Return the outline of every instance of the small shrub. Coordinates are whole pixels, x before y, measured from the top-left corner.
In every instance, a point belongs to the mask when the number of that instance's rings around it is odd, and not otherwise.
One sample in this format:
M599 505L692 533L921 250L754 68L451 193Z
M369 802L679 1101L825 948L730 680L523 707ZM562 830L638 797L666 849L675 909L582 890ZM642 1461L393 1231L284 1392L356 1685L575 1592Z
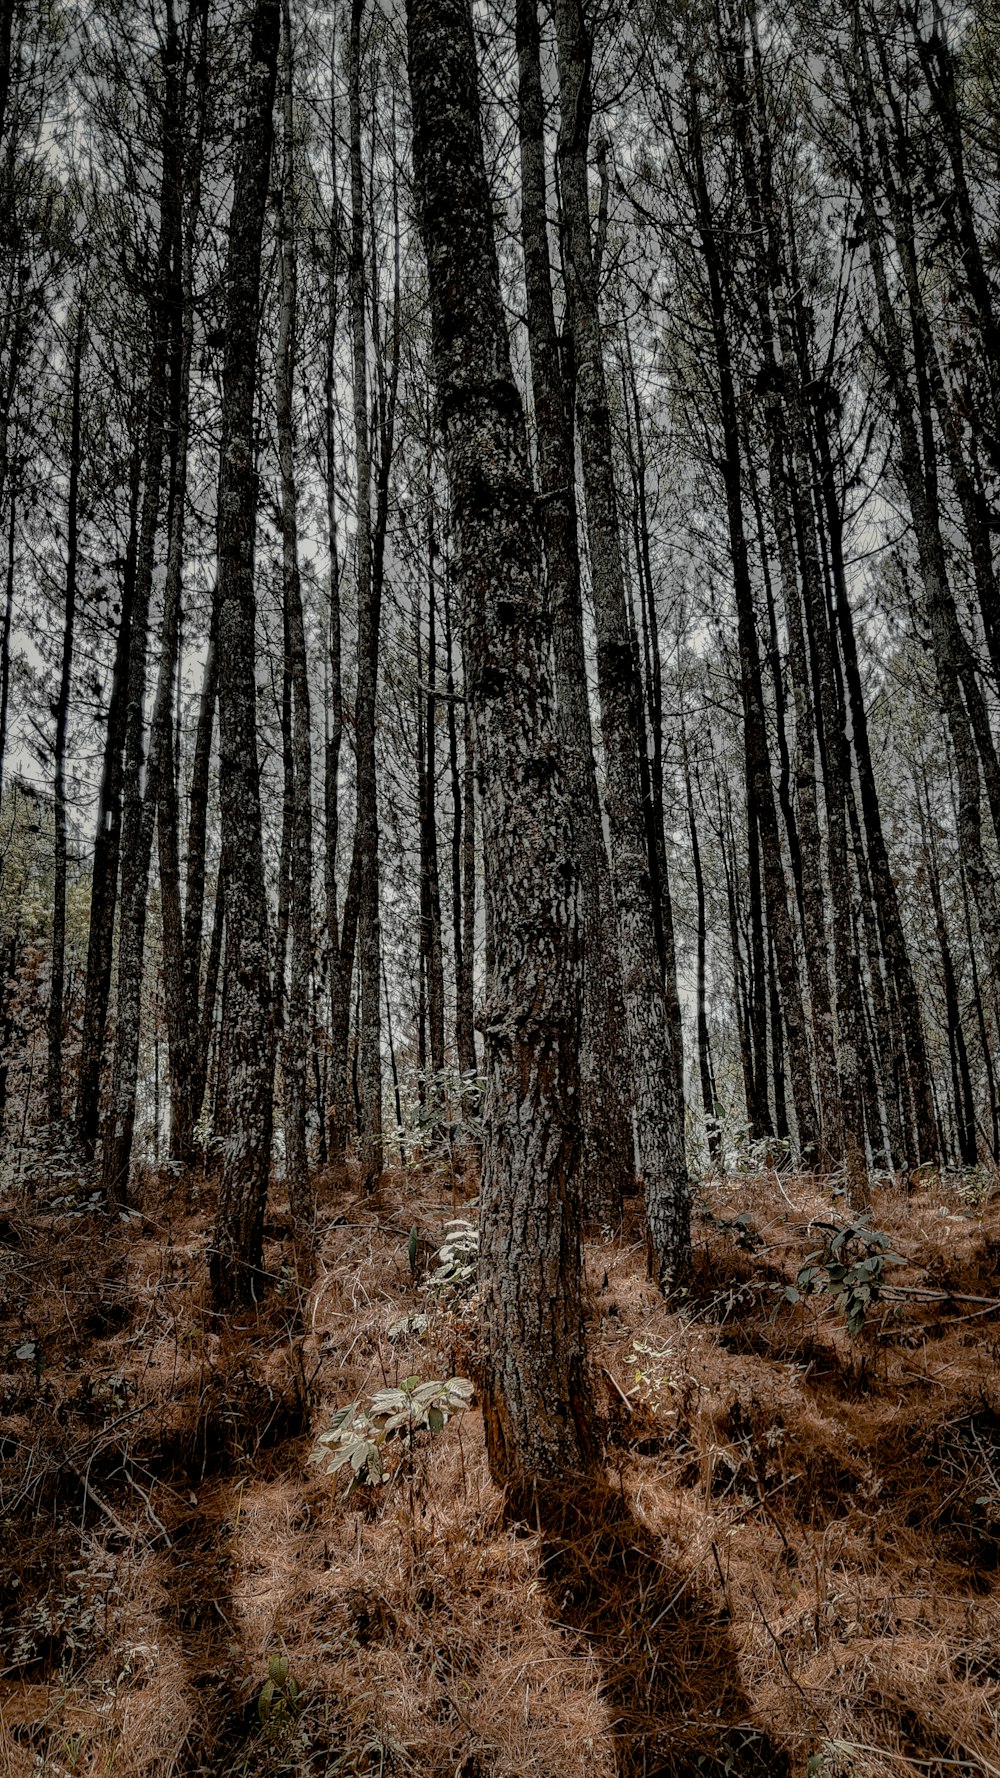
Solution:
M298 1683L290 1673L288 1658L276 1653L271 1655L268 1665L268 1677L258 1697L258 1715L266 1735L271 1740L282 1740L293 1723L298 1710L300 1692Z
M804 1296L823 1293L830 1295L837 1310L845 1315L849 1334L856 1339L863 1329L868 1312L880 1296L887 1266L906 1264L905 1260L892 1249L890 1237L882 1231L871 1228L866 1215L861 1214L850 1224L818 1224L825 1231L824 1246L808 1256L797 1273L795 1285L774 1287L787 1302L796 1303Z
M352 1472L349 1486L361 1481L371 1486L387 1480L391 1471L385 1457L385 1445L395 1438L409 1451L418 1432L438 1433L452 1416L468 1408L474 1387L466 1378L453 1377L445 1381L422 1381L416 1376L410 1376L397 1387L378 1390L365 1408L358 1401L336 1412L329 1430L320 1435L310 1461L323 1465L330 1474L349 1467Z
M460 1295L471 1289L477 1276L479 1252L479 1232L477 1223L469 1218L451 1220L446 1226L448 1232L436 1256L438 1262L427 1278L427 1287L436 1293L451 1292Z

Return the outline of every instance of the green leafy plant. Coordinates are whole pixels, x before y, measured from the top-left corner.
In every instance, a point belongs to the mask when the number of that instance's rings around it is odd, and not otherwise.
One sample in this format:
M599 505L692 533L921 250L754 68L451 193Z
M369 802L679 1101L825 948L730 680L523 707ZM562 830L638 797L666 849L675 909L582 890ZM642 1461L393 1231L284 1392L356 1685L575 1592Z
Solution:
M289 1672L289 1663L286 1656L274 1652L268 1662L268 1676L258 1696L258 1715L266 1735L273 1740L282 1739L294 1721L299 1705L300 1689L296 1680Z
M866 1213L847 1224L817 1224L824 1232L824 1245L807 1257L797 1274L795 1285L775 1287L788 1302L794 1303L811 1294L826 1293L833 1298L835 1308L846 1317L848 1331L852 1338L858 1337L863 1329L868 1312L878 1299L886 1279L886 1268L891 1265L905 1265L905 1260L892 1249L890 1236L871 1227Z
M418 1376L410 1376L397 1387L387 1387L376 1392L364 1408L359 1401L337 1411L328 1430L320 1435L310 1460L321 1465L331 1474L347 1468L351 1471L350 1487L359 1481L372 1485L388 1480L391 1467L386 1458L385 1445L396 1439L409 1451L418 1432L438 1433L452 1416L468 1408L473 1394L473 1383L460 1377L422 1382Z
M458 1218L446 1224L447 1234L436 1254L437 1263L427 1278L428 1288L436 1292L449 1291L460 1294L471 1288L477 1275L479 1252L479 1232L477 1223L469 1218Z

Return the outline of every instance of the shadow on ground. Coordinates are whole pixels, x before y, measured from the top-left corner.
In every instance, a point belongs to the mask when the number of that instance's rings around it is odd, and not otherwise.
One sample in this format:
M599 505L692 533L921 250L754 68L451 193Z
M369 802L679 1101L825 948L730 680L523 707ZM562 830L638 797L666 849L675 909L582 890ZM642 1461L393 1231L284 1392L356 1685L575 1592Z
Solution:
M541 1567L555 1619L562 1625L583 1635L600 1665L619 1778L690 1778L694 1774L733 1778L781 1778L790 1771L788 1758L757 1721L739 1681L736 1654L722 1611L696 1587L693 1574L668 1557L663 1544L636 1515L621 1494L602 1482L593 1482L547 1509Z

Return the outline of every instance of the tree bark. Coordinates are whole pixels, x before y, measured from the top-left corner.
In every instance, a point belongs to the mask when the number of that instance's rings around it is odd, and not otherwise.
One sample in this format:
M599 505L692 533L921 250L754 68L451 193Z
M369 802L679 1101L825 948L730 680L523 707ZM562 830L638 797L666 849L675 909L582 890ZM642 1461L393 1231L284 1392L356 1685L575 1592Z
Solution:
M64 601L64 620L59 688L55 704L54 767L54 879L49 1000L47 1024L47 1111L50 1124L61 1122L63 1114L63 1038L64 1016L67 865L67 807L65 773L76 615L80 520L79 501L81 462L82 410L81 376L86 332L86 316L82 295L78 295L71 377L71 395Z
M581 451L593 587L598 679L614 891L631 1057L639 1171L643 1185L653 1268L664 1289L682 1282L690 1265L690 1207L684 1144L684 1105L679 1090L670 1014L657 944L640 776L641 718L626 599L595 267L591 242L587 158L590 116L589 49L578 0L558 0L554 10L558 48L561 116L558 150L564 223L564 274L575 365L577 424Z
M581 1044L582 1200L590 1213L609 1220L620 1212L623 1194L631 1188L634 1169L631 1122L620 1056L613 1053L616 1028L621 1026L622 987L616 934L606 929L608 863L598 793L585 662L577 526L572 396L561 360L553 301L547 219L547 188L537 0L518 0L516 13L521 181L521 234L524 258L533 406L538 445L539 507L552 623L559 730L581 882L583 997Z
M251 1299L259 1292L272 1134L273 1050L268 918L264 871L256 725L254 550L258 484L253 453L263 229L271 163L280 20L280 0L255 0L249 31L249 73L230 223L226 271L227 316L223 390L223 433L219 481L219 567L215 601L219 655L220 779L225 906L227 991L222 1037L228 1128L210 1268L214 1301L219 1308Z
M291 946L289 989L282 1039L286 1173L291 1214L298 1242L312 1244L316 1208L307 1147L307 1078L311 1022L312 912L312 833L311 706L298 545L298 505L293 404L297 343L297 269L296 210L298 199L295 172L293 92L293 59L289 0L282 0L283 54L283 157L280 247L281 261L281 306L276 358L276 406L281 486L283 600L292 706L291 756L293 776L290 864L290 924Z
M462 604L468 697L473 718L493 956L484 1019L487 1081L481 1200L481 1272L485 1345L483 1402L490 1470L518 1512L530 1507L540 1486L588 1468L595 1448L580 1299L578 1042L580 981L572 842L557 742L541 564L523 412L511 368L480 125L471 8L467 0L407 0L417 208L428 262L434 366L452 498L456 582Z
M358 605L357 690L355 716L357 779L356 853L358 861L358 953L361 996L358 1072L363 1111L360 1157L362 1189L372 1191L377 1185L383 1169L380 989L380 955L381 947L377 786L375 742L378 653L378 601L373 572L371 498L371 464L368 403L365 283L364 198L362 171L360 97L361 28L365 0L352 0L348 69L351 189L351 243L350 294L353 364L354 441L357 475L357 520L355 554Z

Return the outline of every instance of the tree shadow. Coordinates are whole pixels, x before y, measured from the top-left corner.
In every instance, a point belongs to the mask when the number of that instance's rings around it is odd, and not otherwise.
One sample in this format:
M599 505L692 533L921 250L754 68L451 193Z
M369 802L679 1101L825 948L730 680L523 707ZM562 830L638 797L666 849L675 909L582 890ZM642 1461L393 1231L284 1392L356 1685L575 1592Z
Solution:
M788 1756L757 1721L738 1677L736 1652L726 1629L726 1614L694 1584L694 1573L666 1557L662 1543L633 1511L623 1494L601 1480L590 1480L572 1492L548 1497L541 1511L543 1577L558 1623L585 1636L600 1665L619 1778L713 1778L780 1778L791 1770Z

